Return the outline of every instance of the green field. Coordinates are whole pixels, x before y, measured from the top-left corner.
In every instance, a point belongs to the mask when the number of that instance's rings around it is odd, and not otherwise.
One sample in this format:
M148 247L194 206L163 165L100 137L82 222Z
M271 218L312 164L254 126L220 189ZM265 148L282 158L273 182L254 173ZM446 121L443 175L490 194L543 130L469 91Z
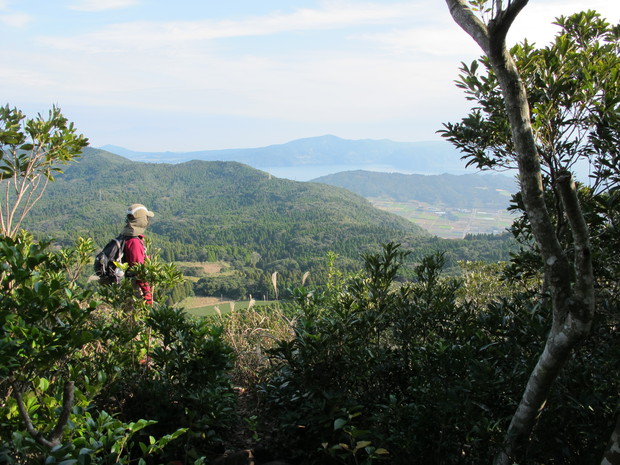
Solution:
M218 308L221 314L225 314L233 310L243 310L248 309L249 301L226 301L220 302L218 298L214 298L188 297L179 304L189 315L200 317L216 315ZM277 303L277 301L255 301L254 307L271 305Z
M422 227L434 235L448 239L458 239L463 238L468 234L497 234L502 233L512 224L513 216L506 210L469 209L459 209L442 206L437 206L415 201L399 202L383 199L376 199L370 198L368 199L376 208L394 213L407 219Z

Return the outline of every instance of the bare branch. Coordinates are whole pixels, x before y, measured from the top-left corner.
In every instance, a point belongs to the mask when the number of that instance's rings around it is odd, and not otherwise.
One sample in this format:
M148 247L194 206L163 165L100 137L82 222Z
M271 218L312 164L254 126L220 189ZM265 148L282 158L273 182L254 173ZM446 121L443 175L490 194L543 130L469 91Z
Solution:
M4 212L6 208L7 212L9 208L9 200L10 184L7 179L6 185L4 191L5 205L0 210L1 230L0 232L4 235L9 235L6 223L6 218ZM3 178L0 183L5 180Z
M49 178L45 177L44 183L39 191L37 196L33 199L32 197L39 187L41 180L41 176L38 176L35 182L32 183L32 187L26 200L18 220L17 219L16 225L11 234L12 235L16 234L21 224L25 217L39 200L41 199L44 194L46 189L49 182Z

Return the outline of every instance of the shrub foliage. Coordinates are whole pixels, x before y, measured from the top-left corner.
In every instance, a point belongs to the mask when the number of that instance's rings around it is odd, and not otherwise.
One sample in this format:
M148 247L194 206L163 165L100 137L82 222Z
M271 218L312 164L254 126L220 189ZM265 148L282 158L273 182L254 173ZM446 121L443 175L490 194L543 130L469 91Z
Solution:
M331 285L323 295L298 294L299 314L292 339L281 341L271 354L278 363L267 382L261 386L266 415L280 426L276 441L306 463L372 463L383 460L394 464L430 463L461 464L490 463L502 440L507 424L546 337L549 315L547 304L526 287L486 305L478 305L461 280L441 277L442 255L429 256L417 266L415 282L400 284L394 281L405 254L396 245L387 244L381 254L366 256L363 272ZM599 321L596 340L590 340L572 360L548 402L556 406L542 415L530 452L532 463L589 463L602 453L606 437L613 428L614 395L618 381L604 380L605 367L615 359L610 354L615 329ZM598 380L586 392L587 379Z

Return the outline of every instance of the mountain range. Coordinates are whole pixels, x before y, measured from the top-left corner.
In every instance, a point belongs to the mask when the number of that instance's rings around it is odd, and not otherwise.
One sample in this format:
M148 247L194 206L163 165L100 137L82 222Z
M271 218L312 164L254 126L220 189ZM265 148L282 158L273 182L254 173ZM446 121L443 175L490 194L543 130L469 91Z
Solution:
M300 139L283 144L254 148L247 148L185 152L136 152L117 146L107 145L100 148L135 161L158 163L179 163L193 160L216 161L236 161L260 169L289 167L298 167L305 170L311 167L322 166L336 166L340 169L367 169L379 167L381 171L390 171L429 174L440 174L444 173L461 174L466 173L465 164L460 158L461 154L446 141L409 142L397 142L389 140L349 140L330 135L324 136Z

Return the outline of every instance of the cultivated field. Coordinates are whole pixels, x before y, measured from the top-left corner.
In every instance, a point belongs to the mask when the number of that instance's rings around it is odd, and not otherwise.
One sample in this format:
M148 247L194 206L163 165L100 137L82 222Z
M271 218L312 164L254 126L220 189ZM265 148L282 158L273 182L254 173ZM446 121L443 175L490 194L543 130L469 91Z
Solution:
M180 303L180 307L184 309L189 315L198 316L200 317L218 314L218 309L221 314L224 314L234 310L248 309L249 301L222 301L215 297L188 297ZM274 304L276 301L255 301L254 306L262 306Z
M498 234L503 232L512 224L513 216L506 210L460 209L441 206L436 206L415 201L397 202L389 200L368 198L368 200L377 208L394 213L406 218L427 230L432 234L443 238L452 239L462 238L469 234Z

